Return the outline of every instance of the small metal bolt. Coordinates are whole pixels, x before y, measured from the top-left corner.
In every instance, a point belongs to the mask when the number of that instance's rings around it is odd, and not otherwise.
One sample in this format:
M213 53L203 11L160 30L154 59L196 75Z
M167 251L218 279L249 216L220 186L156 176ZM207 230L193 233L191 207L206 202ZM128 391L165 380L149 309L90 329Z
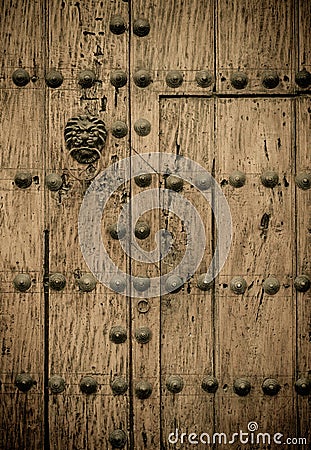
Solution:
M111 328L109 335L109 339L116 344L120 344L125 342L127 339L127 333L125 328L121 326L115 326Z
M119 35L125 32L126 28L125 22L123 18L119 15L116 15L111 18L109 27L111 32L114 34Z
M27 392L28 391L34 386L35 382L32 377L28 374L24 373L16 375L15 384L18 389L23 392Z
M266 71L263 76L262 83L265 88L269 89L273 89L277 87L280 81L278 74L274 71Z
M210 188L211 184L211 176L206 174L201 174L197 175L194 181L196 187L201 190L206 190Z
M147 381L141 381L139 382L138 382L135 388L135 393L136 397L142 400L145 399L149 398L152 392L152 384Z
M65 381L62 377L55 375L50 378L48 384L49 388L53 394L57 394L63 392L65 389Z
M150 225L143 221L139 221L136 223L135 230L135 236L139 239L146 239L150 234Z
M82 378L80 382L80 388L83 393L88 394L92 394L96 392L98 388L98 384L96 380L92 377L90 376L86 376Z
M230 282L230 289L236 294L244 294L247 288L247 284L244 278L238 276L233 278L232 279Z
M126 136L128 132L128 129L127 124L121 121L116 121L111 127L111 131L113 136L117 138L122 138Z
M149 304L148 300L144 299L145 300L140 300L137 305L137 308L138 312L144 314L148 312L150 308L150 304Z
M31 186L32 182L32 177L31 173L25 172L18 172L15 176L14 181L17 187L18 187L21 189L25 189Z
M262 389L265 394L271 396L277 395L281 388L281 387L278 381L270 378L265 380L264 381L262 385Z
M150 328L146 327L139 327L135 332L135 337L138 343L142 344L146 344L147 343L151 340L152 336L152 332L151 332Z
M230 185L236 188L239 188L244 186L246 181L246 174L238 170L235 170L237 171L232 172L229 177L229 181Z
M152 181L152 175L150 174L142 174L134 177L135 183L140 187L146 187L150 185Z
M60 175L55 173L50 173L52 174L47 175L45 181L47 188L51 191L57 191L61 188L63 184L63 180L61 176Z
M240 396L244 396L248 395L251 389L251 385L248 380L242 378L234 381L234 383L233 388L235 393Z
M211 73L207 71L203 70L198 72L197 71L195 78L197 83L200 87L205 88L211 86L213 81L213 77Z
M236 89L243 89L247 86L248 82L248 78L246 74L242 72L235 72L237 73L233 73L230 79L231 83L232 86Z
M174 191L178 192L182 190L183 188L183 179L177 176L173 175L170 175L166 178L165 183L165 187L168 189L174 190Z
M172 292L173 293L177 292L182 288L183 284L183 279L176 275L172 275L168 277L165 282L165 287L168 292Z
M146 278L141 277L137 277L133 279L133 285L135 289L139 292L143 292L150 288L150 279L146 277Z
M124 395L128 388L128 382L122 377L117 377L112 381L111 386L111 388L115 396L116 395Z
M63 77L61 73L53 69L47 73L45 77L45 81L47 86L53 88L57 88L62 85L63 81Z
M279 177L277 173L273 171L267 171L263 173L260 178L263 185L268 188L273 188L277 185L279 181Z
M299 378L295 383L295 388L296 392L300 395L309 395L311 392L311 380L307 378Z
M96 281L95 277L91 274L85 274L79 278L77 282L80 290L84 292L90 292L95 289L96 285Z
M217 390L219 385L218 382L216 378L212 376L205 376L202 381L202 382L201 386L203 390L209 393L215 393Z
M273 276L270 276L264 281L263 286L265 293L269 295L273 295L277 293L279 291L280 287L280 283L277 278Z
M124 431L120 429L116 430L115 430L110 434L109 439L109 441L113 448L122 448L126 445L127 439L127 437Z
M135 85L142 88L147 87L151 82L152 81L151 74L147 71L143 69L141 69L136 72L133 77Z
M149 34L150 30L150 24L148 20L144 18L140 18L136 20L135 20L133 24L133 30L134 34L140 37L143 37Z
M113 86L117 88L120 88L126 85L127 81L127 75L124 71L120 70L118 70L111 73L110 77L110 81Z
M305 275L299 275L301 276L297 276L294 281L294 285L297 291L301 292L305 292L308 291L311 285L311 281L309 277Z
M25 273L21 273L21 274L16 275L13 281L13 284L16 289L21 292L25 292L30 288L31 284L31 279L30 275Z
M13 79L14 84L20 87L26 86L30 81L30 77L29 73L25 70L21 68L20 68L16 70L15 70L12 76L12 81Z
M167 380L166 382L166 386L169 391L175 394L181 392L184 386L184 384L183 379L179 376L175 375L171 375Z
M147 120L142 118L140 119L139 119L135 122L134 127L135 132L140 136L146 136L150 133L151 129L151 123Z
M311 185L311 173L302 172L304 173L299 173L295 178L295 182L298 187L303 190L307 190L310 189Z
M110 234L110 235L113 239L118 240L123 239L126 234L126 228L122 224L114 223L109 226L108 230Z
M169 87L176 88L180 87L182 85L183 81L183 76L181 72L179 71L169 71L166 77L166 83Z
M54 290L59 291L63 290L65 288L66 284L66 279L64 275L60 273L53 273L55 274L51 274L49 278L49 287Z
M116 292L119 293L123 292L126 286L126 281L124 277L123 276L115 275L111 280L109 286L110 284L110 288Z
M207 291L211 289L213 285L212 281L207 281L207 273L204 273L200 274L197 280L197 286L200 290L205 291Z
M311 73L309 72L304 68L302 70L297 73L295 79L296 83L300 88L304 89L308 88L311 84Z
M78 76L78 81L79 85L83 88L91 88L94 84L96 79L96 75L95 74L92 70L88 69L81 71Z

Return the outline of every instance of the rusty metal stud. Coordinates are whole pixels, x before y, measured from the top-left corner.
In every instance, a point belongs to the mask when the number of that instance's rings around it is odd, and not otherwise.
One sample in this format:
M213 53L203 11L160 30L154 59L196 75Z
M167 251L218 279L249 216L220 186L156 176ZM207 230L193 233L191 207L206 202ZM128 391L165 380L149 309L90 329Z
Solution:
M116 344L120 344L125 342L127 339L127 332L125 328L121 326L115 326L111 328L109 335L109 339Z
M21 292L25 292L30 288L31 284L31 279L30 275L25 273L21 273L21 274L16 275L13 281L13 284L16 289Z
M166 76L166 83L169 87L173 88L177 88L182 85L183 81L183 74L179 71L170 71Z
M298 187L303 190L307 190L310 189L311 185L311 173L302 172L304 173L299 173L295 178L295 182Z
M90 376L86 376L82 378L80 382L80 388L83 393L88 394L92 394L96 392L98 388L98 384L96 380L92 377Z
M299 275L301 276L297 276L294 281L294 285L297 291L301 292L305 292L308 291L311 285L311 281L309 277L305 275Z
M126 136L128 132L128 128L126 124L122 121L117 121L112 125L111 129L112 135L117 138L122 138Z
M195 79L197 83L200 87L205 88L211 86L211 85L213 81L213 77L211 73L205 70L202 70L196 73Z
M137 308L138 312L144 314L148 312L150 308L150 305L147 299L143 299L145 300L140 300L137 305Z
M117 70L110 74L110 81L113 86L117 88L120 88L126 85L127 81L127 75L124 71L120 70Z
M78 76L78 81L79 85L83 88L91 88L94 84L96 79L96 75L93 71L89 69L84 69L86 70L81 71Z
M218 382L216 378L212 376L205 376L202 381L202 382L201 386L203 390L209 393L215 393L217 390L219 385Z
M140 37L143 37L149 34L150 30L150 24L148 20L144 18L140 18L136 20L135 20L133 24L133 30L134 34Z
M151 332L150 328L146 327L139 327L135 332L135 337L138 343L142 344L146 344L147 343L151 340L152 336L152 332Z
M270 378L265 380L264 381L262 385L262 389L264 393L265 394L271 396L277 395L281 388L281 387L278 381L274 379Z
M65 288L66 284L66 279L64 275L60 273L53 273L55 274L51 274L49 278L49 287L54 290L59 291L63 290Z
M274 71L266 71L265 73L264 71L262 82L263 86L267 89L273 89L277 87L280 81L278 74Z
M151 75L147 70L141 69L136 72L133 77L135 85L142 88L146 87L151 83L152 79Z
M144 277L135 277L133 280L133 285L136 290L140 292L143 292L150 288L150 280L148 277L142 278Z
M279 177L277 173L273 171L267 171L263 173L260 178L263 185L268 188L273 188L277 185L279 181Z
M247 284L244 278L243 278L239 276L232 278L232 280L230 282L230 289L236 294L244 294L247 288Z
M249 381L243 378L242 378L234 381L233 389L236 394L240 396L244 396L248 395L251 389L251 385Z
M305 69L303 69L297 73L295 79L296 83L299 87L304 89L309 87L311 84L311 73L309 72L304 68Z
M15 380L15 384L18 389L23 392L27 392L28 391L34 386L35 382L32 377L29 374L23 373L17 375Z
M277 278L273 276L270 276L264 281L263 286L265 293L269 295L273 295L277 293L279 291L280 287L280 283Z
M212 282L210 282L206 281L206 277L207 275L208 274L204 273L200 275L199 276L197 280L197 286L200 290L204 291L208 291L212 286L213 285Z
M49 388L53 394L57 394L63 392L65 389L65 381L62 377L55 375L49 379L48 384Z
M20 68L16 70L15 70L12 76L12 81L13 79L14 84L20 87L26 86L30 81L30 77L29 73L25 70L21 68Z
M96 281L95 277L91 274L84 274L79 278L77 282L80 290L84 292L90 292L95 289L96 285Z
M180 376L176 375L172 375L167 379L166 384L166 386L169 391L175 394L181 392L184 386L184 382L182 378Z
M109 436L109 442L112 446L114 448L121 448L125 447L127 441L127 437L125 432L123 430L119 429L116 429L118 430L114 430Z
M146 187L150 185L152 181L152 175L150 174L141 174L134 177L135 183L140 187Z
M21 189L25 189L31 186L32 182L32 177L31 173L25 172L18 172L15 176L14 181L17 187L18 187Z
M173 175L169 175L165 180L165 187L168 189L174 190L174 191L178 192L182 190L183 188L183 179L177 176Z
M61 188L63 184L63 180L61 176L60 175L55 173L50 173L52 174L47 175L45 179L45 181L47 188L51 191L57 191Z
M199 189L202 190L206 190L210 188L211 184L211 176L207 174L200 174L198 175L197 175L194 181L195 186Z
M248 82L248 78L246 74L243 72L236 72L232 74L230 78L231 84L235 89L243 89L247 86Z
M113 392L114 395L124 395L128 388L128 382L122 377L117 377L112 381L111 386L111 388Z
M119 293L123 292L126 286L126 281L124 277L117 275L115 275L111 280L109 286L110 284L110 288L116 292Z
M109 233L112 238L116 240L123 239L126 233L126 228L122 224L114 223L115 224L111 224L108 228Z
M295 383L295 388L296 392L300 395L309 395L311 392L311 380L307 378L299 378Z
M62 85L63 81L63 77L62 74L54 69L51 69L45 76L45 81L47 86L53 88L57 88Z
M111 18L109 26L110 30L113 34L119 35L125 32L126 28L125 22L122 16L118 15L116 15Z
M244 186L246 181L246 174L238 170L236 170L231 173L229 177L229 181L230 185L236 188L239 188Z
M183 286L183 282L182 278L176 275L171 275L166 279L165 284L166 290L169 292L175 292L179 291L182 287Z
M137 221L134 232L135 232L135 236L139 239L146 239L150 234L150 225L143 221Z
M135 388L135 394L137 398L142 399L140 400L146 399L151 396L152 390L152 384L147 381L142 381L138 382Z
M151 124L148 120L141 118L135 122L134 127L135 132L140 136L146 136L150 133L151 129Z

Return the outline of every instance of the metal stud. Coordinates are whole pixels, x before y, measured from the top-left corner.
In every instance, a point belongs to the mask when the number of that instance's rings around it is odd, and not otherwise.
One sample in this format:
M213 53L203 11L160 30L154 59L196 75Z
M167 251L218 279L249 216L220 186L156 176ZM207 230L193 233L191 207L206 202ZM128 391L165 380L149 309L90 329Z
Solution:
M267 89L273 89L277 87L280 81L278 74L274 71L266 71L265 73L264 71L262 82L263 86Z
M18 187L21 189L25 189L31 186L32 182L32 177L31 173L25 172L18 172L15 176L14 181L17 187Z
M277 395L281 388L281 387L278 381L274 379L270 378L265 380L264 381L262 385L262 389L264 393L265 394L271 396Z
M203 390L209 393L215 393L217 390L219 385L218 382L216 378L212 376L205 376L202 381L202 382L201 386Z
M123 18L119 15L116 15L111 18L109 27L111 32L114 34L119 35L125 32L126 28L125 22Z
M126 281L124 277L119 275L115 275L111 280L109 286L110 284L110 288L116 292L119 293L123 292L126 286Z
M80 388L83 393L88 394L92 394L96 392L98 388L98 384L96 380L92 377L90 376L86 376L82 378L80 382Z
M240 396L244 396L248 395L251 389L251 385L249 381L243 378L242 378L234 381L233 389L236 394Z
M61 188L63 184L63 180L61 176L60 175L55 173L50 173L52 174L47 175L45 181L47 188L51 191L57 191Z
M60 273L53 273L55 274L51 274L49 278L49 287L54 290L59 291L63 290L65 288L66 284L66 279L64 275Z
M142 299L144 300L140 300L137 305L137 311L140 313L145 314L149 311L150 307L150 305L147 299Z
M299 378L295 383L295 388L296 392L300 395L309 395L311 392L311 380L307 378Z
M26 86L30 81L30 77L29 73L25 70L21 68L20 68L16 70L15 70L12 76L12 81L13 79L14 84L20 87Z
M280 287L280 283L277 278L273 276L269 276L264 282L263 285L264 291L269 295L273 295L277 293L279 291Z
M183 285L183 281L182 278L176 275L171 275L166 279L165 284L166 290L169 292L173 292L173 293L177 292L181 289Z
M112 125L111 129L112 135L117 138L122 138L126 136L128 132L128 129L127 124L121 121L117 121Z
M243 72L237 72L232 74L230 79L231 83L232 86L236 89L243 89L247 86L248 82L248 78L246 74Z
M34 386L35 382L32 377L29 374L23 373L16 375L15 383L16 387L22 392L26 392L28 391Z
M181 72L179 71L169 71L166 77L166 83L169 87L173 88L177 88L181 86L183 82L183 76Z
M304 173L299 173L295 178L295 182L298 187L303 190L307 190L310 189L311 185L311 173L303 172Z
M213 285L211 281L207 281L206 276L207 278L207 273L204 273L200 274L197 280L197 286L200 290L204 291L208 291L212 286Z
M296 83L299 87L304 89L309 87L311 84L311 73L309 72L304 68L305 69L303 69L297 73L295 79Z
M135 19L133 26L133 30L134 34L140 37L143 37L149 34L150 30L150 24L148 20L144 18L140 18L136 20Z
M124 71L120 70L118 70L111 73L110 77L110 81L113 86L117 88L120 88L126 85L127 81L127 75Z
M172 375L167 379L166 384L166 386L169 391L175 394L181 392L184 386L184 382L182 378L180 376L176 375Z
M89 69L84 69L86 70L81 71L78 76L78 81L79 85L83 88L91 88L94 84L96 79L96 75L93 71Z
M109 339L116 344L120 344L125 342L127 339L127 332L125 328L121 326L115 326L111 328L109 335Z
M229 181L230 185L236 188L239 188L244 186L246 181L246 174L238 170L235 170L237 171L232 172L229 177Z
M267 171L263 173L260 178L263 185L268 188L273 188L277 185L279 181L279 177L277 173L273 171Z
M84 292L90 292L95 289L96 285L96 281L95 277L91 274L84 274L79 278L77 282L80 290Z
M230 282L230 289L236 294L244 294L247 288L247 284L244 278L243 278L239 276L232 278L232 280Z
M116 430L115 430L110 434L109 438L109 442L112 446L114 448L121 448L125 447L127 441L127 437L124 431L120 429Z
M146 277L146 278L141 277L137 277L133 279L133 285L135 289L139 292L143 292L150 288L150 279Z
M30 288L31 284L31 279L30 275L25 273L21 273L21 274L16 275L13 281L13 284L16 289L21 292L25 292Z
M63 81L63 77L62 74L54 69L51 69L45 76L45 81L47 86L53 88L57 88L62 85Z
M213 77L211 73L205 70L204 70L197 72L195 78L197 83L200 87L205 88L211 86L211 85L213 81Z
M150 328L146 327L139 327L135 332L135 337L138 343L142 344L146 344L147 343L151 340L152 336L152 332L151 332Z
M150 133L151 129L151 124L148 120L141 118L135 122L134 127L135 132L140 136L146 136Z
M211 184L211 176L206 174L201 174L197 175L194 181L196 187L201 190L206 190L210 188Z
M126 233L126 229L124 225L116 223L112 224L111 224L108 229L109 232L111 237L116 240L123 239Z
M135 85L142 88L146 87L151 83L152 79L151 75L147 70L141 69L135 73L133 77Z
M137 398L142 399L140 400L146 399L151 396L152 390L152 384L147 381L142 381L138 382L135 388L135 394Z
M142 174L134 177L135 183L140 187L146 187L150 185L152 181L152 175L150 174Z
M139 221L136 223L135 230L135 236L139 239L146 239L150 234L150 225L143 221Z
M55 375L49 379L48 384L49 388L53 394L58 394L64 391L65 389L65 381L62 377Z
M114 395L124 395L128 388L128 382L122 377L117 377L112 381L111 386L111 388L113 392Z
M165 180L165 187L168 189L174 190L174 191L178 192L182 190L183 188L183 179L177 176L173 175L169 175Z
M305 292L308 291L311 285L311 281L309 277L305 275L299 275L301 276L297 276L294 281L294 285L297 291L301 292Z

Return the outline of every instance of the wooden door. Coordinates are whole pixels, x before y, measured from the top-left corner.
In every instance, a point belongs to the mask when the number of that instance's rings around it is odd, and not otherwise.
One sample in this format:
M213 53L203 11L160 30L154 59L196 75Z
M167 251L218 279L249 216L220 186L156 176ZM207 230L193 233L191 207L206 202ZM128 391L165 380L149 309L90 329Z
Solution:
M0 83L1 106L0 201L1 244L0 303L2 348L0 370L0 448L7 450L65 449L80 450L119 448L131 449L252 448L307 448L310 443L310 221L311 41L311 4L302 0L243 0L143 1L2 0L1 5L1 27L2 57ZM221 242L230 242L230 219L232 223L232 243L224 264L220 271ZM128 207L128 224L115 230L122 207ZM186 268L182 259L189 248L195 248ZM216 276L211 283L204 283L204 275L211 269ZM137 224L130 220L140 208L144 211ZM135 233L139 247L125 245ZM111 195L102 211L99 207L106 192ZM121 273L112 270L102 248ZM148 280L160 280L148 289ZM200 257L196 270L189 267ZM179 264L180 272L169 278ZM103 247L94 244L96 235Z

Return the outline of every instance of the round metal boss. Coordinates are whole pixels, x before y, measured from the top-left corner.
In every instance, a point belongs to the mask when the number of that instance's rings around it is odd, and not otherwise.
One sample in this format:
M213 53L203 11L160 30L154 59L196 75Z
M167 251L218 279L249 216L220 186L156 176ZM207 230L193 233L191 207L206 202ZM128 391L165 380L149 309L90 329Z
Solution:
M111 386L111 388L114 394L117 395L124 395L128 388L128 382L122 377L117 377L112 381Z
M151 124L148 120L141 118L135 122L134 127L135 132L140 136L146 136L150 133L151 129Z
M135 289L139 292L143 292L147 290L150 286L150 279L146 277L146 278L141 277L137 277L133 279L133 285Z
M119 293L123 292L126 286L126 282L124 277L119 275L116 275L111 279L110 284L110 288L116 292Z
M84 274L79 278L77 282L80 290L84 292L90 292L95 289L96 285L96 281L95 277L91 274Z
M146 239L150 234L150 225L143 221L138 221L135 226L135 236L139 239Z
M54 376L53 376L49 379L48 384L49 388L53 394L57 394L63 392L65 389L65 380L61 377L56 375Z
M183 179L177 176L173 175L169 175L165 180L165 187L168 189L174 190L174 191L178 192L182 190L183 188Z
M51 289L58 291L60 291L64 289L66 285L66 279L64 275L60 273L53 273L55 274L51 274L49 278L49 285Z
M295 289L300 292L304 292L308 291L311 285L311 281L309 277L305 275L300 275L295 278L294 283Z
M109 335L109 339L116 344L120 344L125 342L127 339L127 332L125 328L121 326L115 326L111 328Z
M295 388L296 392L300 395L309 395L311 392L311 380L307 378L299 378L295 383Z
M122 138L126 136L128 132L128 128L125 122L121 121L116 121L111 127L111 131L113 136L117 138Z
M263 75L262 83L265 88L268 89L273 89L277 87L280 81L278 74L274 71L266 71Z
M309 87L311 84L311 73L309 72L304 68L305 69L303 69L297 73L295 79L296 83L299 87L304 89Z
M22 392L26 392L28 391L34 386L35 382L32 377L29 374L23 373L22 374L18 374L16 377L15 382L16 387Z
M233 73L230 78L231 84L235 89L243 89L247 86L248 82L248 78L246 74L243 72L235 72L237 73Z
M267 171L263 173L260 178L263 185L264 186L268 188L273 188L277 185L279 181L279 177L277 173L273 171Z
M96 79L96 75L95 74L92 70L88 69L81 71L78 76L78 81L79 85L83 88L91 88L94 84Z
M133 77L135 85L142 88L146 87L150 84L152 80L151 75L147 70L141 69L135 73Z
M31 173L27 172L18 172L15 176L14 181L17 187L18 187L21 189L25 189L31 186L32 182L32 177Z
M239 276L232 278L232 280L230 282L230 290L236 294L244 294L247 288L247 284L244 278L243 278Z
M169 391L175 394L181 392L184 386L184 382L182 378L180 376L176 375L172 375L167 379L166 384L166 386Z
M152 336L152 332L151 332L150 328L146 327L139 327L135 332L135 337L138 343L142 344L146 344L147 343L151 340Z
M92 377L90 376L86 376L82 378L80 382L80 388L83 393L88 394L92 394L96 392L98 388L98 384L96 380Z
M208 291L212 287L213 283L211 282L206 281L206 278L207 274L205 273L201 274L200 274L197 280L197 286L200 290L204 291Z
M201 175L197 175L194 181L196 187L200 189L201 190L206 190L210 188L211 184L211 176L210 176L206 174L199 174Z
M136 20L135 20L133 24L133 30L134 34L140 37L143 37L149 34L150 30L150 24L148 20L144 18L140 18Z
M147 381L142 381L138 382L135 388L135 393L136 397L143 400L143 399L147 399L151 395L152 391L152 384Z
M21 292L25 292L30 288L31 284L31 279L30 275L25 273L21 273L21 274L16 275L13 281L13 284L16 289Z
M25 70L21 68L20 68L16 70L15 70L12 76L12 81L13 79L14 84L20 87L26 86L30 81L30 77L29 73Z
M110 434L109 438L109 442L112 446L114 448L122 448L126 445L127 439L126 435L124 431L120 429L116 430L115 430Z
M108 229L111 237L116 240L123 239L126 233L126 229L125 226L117 223L113 223L115 224L111 224Z
M243 378L242 378L234 381L233 389L236 394L240 396L244 396L248 395L251 389L251 385L249 381Z
M125 22L121 15L116 15L111 18L109 26L110 30L113 34L119 35L125 32L126 28Z
M265 379L262 385L262 389L265 394L268 395L272 396L277 395L281 388L281 387L278 381L274 379Z
M229 181L230 185L236 188L239 188L244 186L246 181L246 174L238 170L235 170L237 171L232 172L229 177Z
M269 295L273 295L277 293L279 291L280 287L280 283L276 277L272 276L270 276L264 281L263 286L265 293Z
M142 174L134 177L135 183L140 187L146 187L150 185L152 181L152 175L150 174Z
M202 382L201 386L203 390L209 393L215 393L217 390L219 385L218 382L216 378L212 376L205 376L202 381Z
M52 174L47 175L45 181L47 188L51 191L57 191L61 188L63 184L63 180L61 176L60 175L55 173L50 173Z
M182 278L176 275L172 275L168 277L165 282L165 286L168 292L177 292L181 289L183 285L183 281Z
M118 70L111 73L110 77L110 81L113 86L117 88L120 88L126 85L127 81L127 75L124 71L120 70Z
M213 81L213 77L211 73L207 71L203 70L196 73L195 79L197 83L200 87L205 88L211 86Z
M183 82L183 74L179 71L170 71L166 76L166 83L169 87L173 88L177 88L181 86Z
M303 190L307 190L310 189L311 185L311 173L307 173L305 172L303 173L299 173L295 178L295 182L298 187Z
M45 81L47 86L53 88L57 88L62 85L63 81L63 77L61 73L55 70L50 70L45 76Z

